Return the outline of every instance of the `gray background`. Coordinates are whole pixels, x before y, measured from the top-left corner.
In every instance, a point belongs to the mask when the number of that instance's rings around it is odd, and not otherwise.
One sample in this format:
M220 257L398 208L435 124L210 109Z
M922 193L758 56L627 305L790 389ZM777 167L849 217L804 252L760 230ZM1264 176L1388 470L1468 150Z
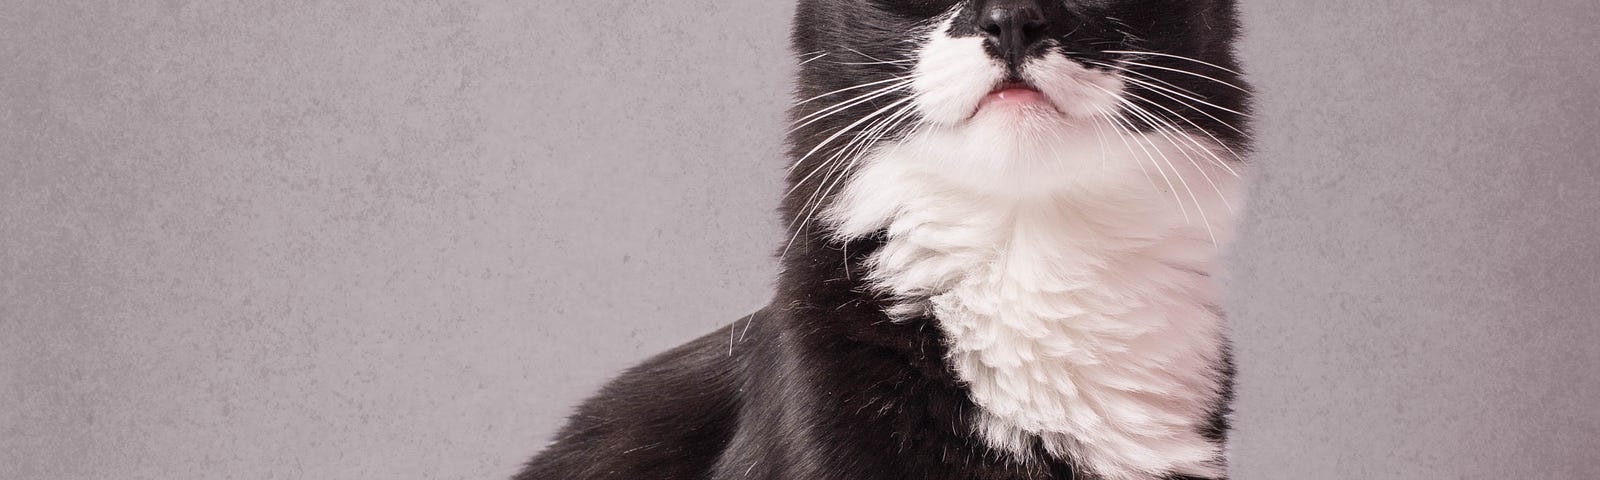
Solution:
M765 302L775 273L769 255L782 240L773 210L779 192L781 119L791 68L784 51L789 2L670 1L24 1L0 0L0 479L244 479L503 478L547 439L570 406L630 363L733 320ZM1250 34L1242 49L1261 95L1255 199L1235 254L1232 301L1242 374L1234 459L1238 479L1407 478L1594 478L1600 475L1600 280L1600 169L1598 162L1600 7L1587 0L1503 1L1339 2L1256 0L1245 5Z

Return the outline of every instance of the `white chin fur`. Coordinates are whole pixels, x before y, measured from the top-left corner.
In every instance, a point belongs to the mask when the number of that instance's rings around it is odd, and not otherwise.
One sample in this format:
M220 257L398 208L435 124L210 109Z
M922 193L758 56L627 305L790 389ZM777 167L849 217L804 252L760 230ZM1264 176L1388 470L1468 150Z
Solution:
M902 141L875 149L823 216L837 234L848 239L887 231L886 245L869 260L869 281L906 301L896 312L931 313L951 342L951 361L980 408L978 433L992 446L1026 458L1032 439L1039 438L1053 455L1071 459L1107 480L1155 480L1175 473L1213 479L1223 476L1222 446L1201 435L1220 399L1225 333L1217 305L1218 249L1231 237L1232 209L1240 205L1236 177L1220 163L1220 145L1184 134L1132 134L1095 114L1115 111L1122 85L1113 75L1088 70L1057 54L1032 63L1027 78L1052 100L1053 110L977 111L979 101L1004 74L975 39L951 39L938 28L920 55L917 106L925 125Z
M953 38L945 34L949 27L949 19L945 24L932 34L928 44L920 50L913 86L920 96L914 102L925 123L938 126L950 126L958 124L972 116L983 96L1005 77L1002 64L984 53L983 40L977 37Z

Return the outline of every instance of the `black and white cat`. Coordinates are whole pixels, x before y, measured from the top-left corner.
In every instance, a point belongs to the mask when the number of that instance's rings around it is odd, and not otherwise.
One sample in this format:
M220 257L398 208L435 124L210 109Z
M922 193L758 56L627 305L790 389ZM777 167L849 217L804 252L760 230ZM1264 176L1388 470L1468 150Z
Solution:
M1229 240L1235 209L1240 207L1248 96L1235 62L1236 9L1234 0L800 0L792 38L801 66L791 134L791 187L781 207L790 227L776 299L768 308L624 373L578 411L555 440L516 479L777 479L820 480L939 479L1225 479L1224 448L1232 369L1219 295L1219 251Z

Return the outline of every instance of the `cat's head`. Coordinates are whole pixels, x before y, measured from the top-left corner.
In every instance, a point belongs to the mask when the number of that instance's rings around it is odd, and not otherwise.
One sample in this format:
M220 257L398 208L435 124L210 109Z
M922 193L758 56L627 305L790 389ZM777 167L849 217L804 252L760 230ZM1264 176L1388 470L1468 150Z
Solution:
M784 204L793 228L805 228L862 168L874 161L925 162L929 168L975 188L1002 191L1030 182L1055 185L1136 171L1149 175L1174 163L1210 163L1229 171L1246 148L1244 122L1250 99L1232 52L1237 26L1234 0L800 0L792 41L801 66L796 105L792 110L790 193Z

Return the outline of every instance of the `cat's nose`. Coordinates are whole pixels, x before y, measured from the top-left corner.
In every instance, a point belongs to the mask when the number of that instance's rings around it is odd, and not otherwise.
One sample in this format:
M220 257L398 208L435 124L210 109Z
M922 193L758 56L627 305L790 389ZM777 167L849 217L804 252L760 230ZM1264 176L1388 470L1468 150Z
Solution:
M1042 40L1047 26L1047 22L1037 0L991 0L984 7L979 16L979 26L992 44L1006 60L1014 65L1020 63L1031 47Z

